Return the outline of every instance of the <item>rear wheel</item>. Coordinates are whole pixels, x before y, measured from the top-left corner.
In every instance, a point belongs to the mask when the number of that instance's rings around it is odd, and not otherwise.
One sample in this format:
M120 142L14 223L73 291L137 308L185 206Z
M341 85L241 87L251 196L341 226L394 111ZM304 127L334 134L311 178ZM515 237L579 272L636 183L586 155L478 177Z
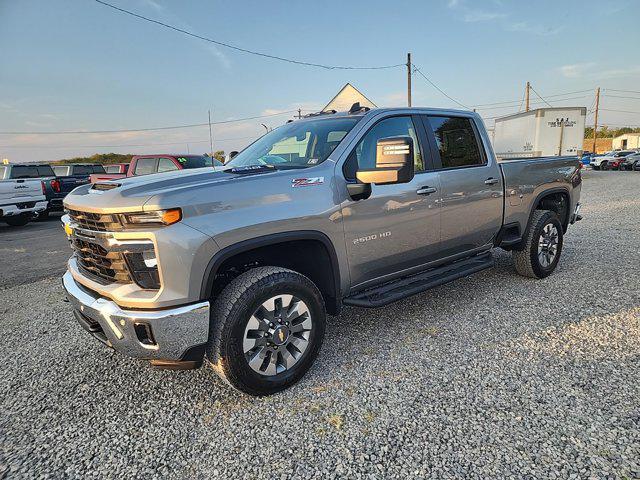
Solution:
M294 271L277 267L259 267L246 272L235 279L224 289L213 304L207 358L217 373L233 387L245 393L257 396L275 393L288 387L299 380L309 370L319 351L323 339L325 326L325 309L322 295L313 282L306 277Z
M10 216L6 217L3 219L8 225L16 227L18 226L22 226L26 225L29 221L30 220L29 216L25 214L21 214L21 215Z
M563 230L562 225L556 213L548 210L536 210L531 219L522 250L514 250L512 254L514 259L516 270L520 275L533 278L543 278L551 274L555 269L559 261L563 244Z

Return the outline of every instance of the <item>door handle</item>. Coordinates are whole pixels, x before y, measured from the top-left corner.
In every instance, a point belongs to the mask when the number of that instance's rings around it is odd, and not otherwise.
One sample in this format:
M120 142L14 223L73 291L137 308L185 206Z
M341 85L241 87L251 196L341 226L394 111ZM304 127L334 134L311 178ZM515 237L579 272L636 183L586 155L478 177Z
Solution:
M498 183L499 180L495 178L491 177L487 179L483 182L487 185L492 185Z
M419 195L429 195L436 192L437 190L436 188L432 187L423 187L419 189L415 192Z

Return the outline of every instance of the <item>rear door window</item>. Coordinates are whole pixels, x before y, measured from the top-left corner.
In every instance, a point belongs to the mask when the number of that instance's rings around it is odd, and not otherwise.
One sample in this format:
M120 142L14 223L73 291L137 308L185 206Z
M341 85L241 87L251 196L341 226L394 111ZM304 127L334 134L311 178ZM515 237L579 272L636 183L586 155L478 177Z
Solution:
M143 175L155 173L157 170L157 166L158 158L139 158L136 163L134 174L137 175Z
M471 122L471 119L463 117L437 116L428 116L425 121L427 129L430 128L433 133L443 169L452 168L469 167L483 165L485 162L480 150L478 138Z
M158 170L157 168L158 173L171 171L178 170L178 168L176 165L171 159L167 158L160 158L158 164Z

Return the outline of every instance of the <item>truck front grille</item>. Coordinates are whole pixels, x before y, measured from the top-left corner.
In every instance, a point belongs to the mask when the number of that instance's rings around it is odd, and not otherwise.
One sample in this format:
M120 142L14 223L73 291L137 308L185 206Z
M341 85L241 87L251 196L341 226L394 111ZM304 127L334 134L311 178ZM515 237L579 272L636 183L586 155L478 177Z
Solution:
M116 283L131 283L132 281L123 254L118 252L109 252L101 246L86 240L78 238L74 235L72 238L72 244L79 266L84 272L88 276L103 284Z
M87 212L82 212L74 210L69 210L68 213L73 222L80 228L92 231L97 231L101 232L122 230L122 224L120 223L117 215L107 214L99 214Z

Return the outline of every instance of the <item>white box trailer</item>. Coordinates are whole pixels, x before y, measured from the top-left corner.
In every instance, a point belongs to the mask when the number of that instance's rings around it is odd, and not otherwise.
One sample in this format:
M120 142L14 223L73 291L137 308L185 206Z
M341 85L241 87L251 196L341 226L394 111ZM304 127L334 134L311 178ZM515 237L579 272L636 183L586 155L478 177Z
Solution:
M560 107L556 108L542 108L503 117L496 119L493 135L493 145L497 158L533 157L565 155L570 156L581 156L582 154L586 114L587 109L583 107Z

